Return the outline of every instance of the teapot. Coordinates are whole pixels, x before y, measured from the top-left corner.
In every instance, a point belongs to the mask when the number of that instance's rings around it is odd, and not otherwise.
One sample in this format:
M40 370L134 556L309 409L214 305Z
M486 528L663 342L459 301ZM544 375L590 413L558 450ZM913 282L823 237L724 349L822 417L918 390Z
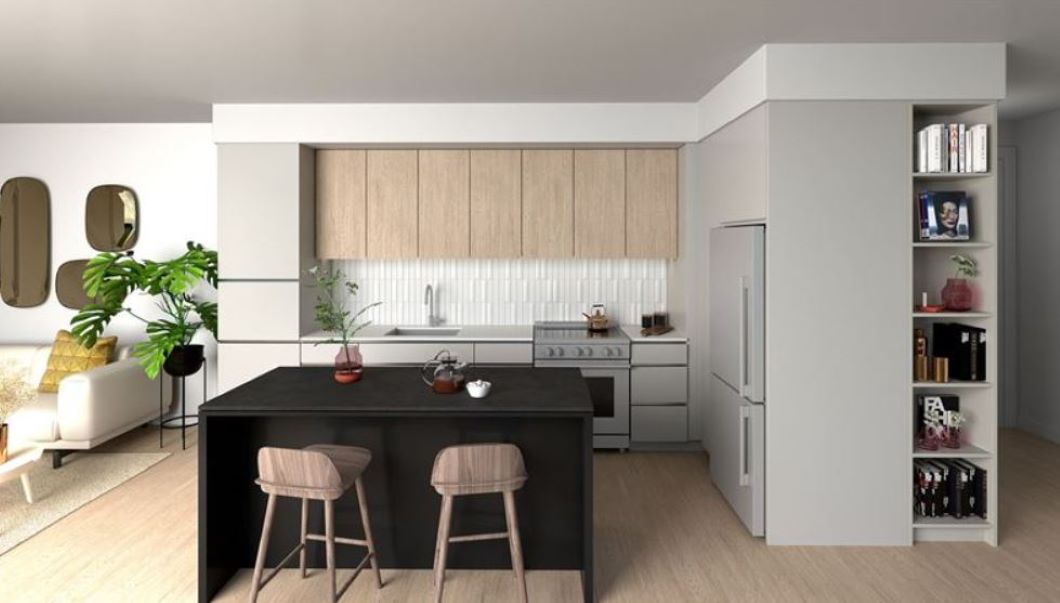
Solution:
M435 393L446 394L458 392L463 386L465 381L464 369L468 367L466 363L461 363L447 350L443 349L423 365L421 372L421 376L425 383L430 386Z

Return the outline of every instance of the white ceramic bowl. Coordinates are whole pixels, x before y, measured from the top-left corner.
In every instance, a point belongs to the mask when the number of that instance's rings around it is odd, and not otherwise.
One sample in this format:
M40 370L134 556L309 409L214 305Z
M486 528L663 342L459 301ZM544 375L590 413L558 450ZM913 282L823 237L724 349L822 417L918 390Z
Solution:
M466 388L470 396L474 398L483 398L488 395L491 387L491 383L487 381L479 380L468 382Z

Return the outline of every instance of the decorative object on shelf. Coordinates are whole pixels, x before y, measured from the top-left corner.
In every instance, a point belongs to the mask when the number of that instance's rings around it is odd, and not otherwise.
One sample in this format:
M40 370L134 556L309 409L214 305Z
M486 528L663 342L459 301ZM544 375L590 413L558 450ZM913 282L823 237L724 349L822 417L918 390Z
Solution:
M88 242L96 251L127 251L133 248L137 242L139 233L138 224L139 215L137 197L131 189L123 185L101 185L93 188L87 195L85 213L85 231Z
M949 372L955 379L965 381L986 381L986 345L987 335L985 329L959 323L944 323L938 322L933 324L933 350L936 356L948 358Z
M971 222L968 195L963 191L924 191L918 196L919 241L968 241L971 237Z
M917 432L917 445L918 449L933 451L938 450L941 445L947 445L950 437L947 430L947 425L955 412L959 417L960 400L958 396L948 394L944 395L918 395L916 400L917 406L916 420ZM959 443L959 433L957 437Z
M928 304L928 294L926 291L921 293L921 304L915 307L915 311L926 313L939 313L945 310L945 304Z
M453 356L448 350L443 349L424 364L421 370L421 376L423 380L435 393L444 394L449 394L457 392L463 387L465 380L464 369L468 367L466 363L460 363L457 357Z
M466 388L469 395L473 398L484 398L489 394L491 386L491 382L478 379L467 383Z
M18 177L7 180L0 188L0 298L9 306L21 308L37 306L45 302L49 293L50 261L50 199L48 189L44 182L34 178Z
M977 262L969 256L961 254L956 254L949 257L956 267L955 277L947 279L947 283L940 293L946 310L953 311L968 311L972 309L974 294L966 278L975 278L978 274Z
M318 292L314 312L317 323L325 332L333 334L332 338L317 342L313 345L328 344L340 344L340 352L336 355L334 377L336 382L346 384L359 381L363 373L363 361L358 345L349 342L360 330L371 324L371 321L357 322L367 311L381 304L376 302L367 305L353 314L347 307L349 299L355 297L358 291L358 284L347 280L342 270L338 269L323 268L318 265L310 269L309 273L314 279ZM340 283L342 288L346 295L340 294Z
M943 424L943 437L942 442L945 447L953 449L957 449L961 448L961 426L966 420L964 416L959 411L953 410L948 410L944 413Z
M932 378L935 382L942 383L948 383L950 380L949 365L949 359L946 357L939 357L937 356L933 358L933 373Z
M929 125L918 131L916 141L917 173L988 173L988 124L969 125L964 123L939 123Z
M27 370L9 361L0 365L0 463L7 462L9 427L5 420L21 407L36 397L36 392L28 380Z

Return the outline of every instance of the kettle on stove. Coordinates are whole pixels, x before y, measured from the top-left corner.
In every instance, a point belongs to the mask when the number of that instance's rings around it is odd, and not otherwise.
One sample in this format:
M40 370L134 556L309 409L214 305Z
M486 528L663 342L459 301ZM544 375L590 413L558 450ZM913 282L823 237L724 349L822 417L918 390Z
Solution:
M454 393L461 390L465 382L464 370L468 365L461 362L447 350L443 349L436 354L433 358L423 365L421 372L421 376L424 382L431 387L434 392L443 394Z

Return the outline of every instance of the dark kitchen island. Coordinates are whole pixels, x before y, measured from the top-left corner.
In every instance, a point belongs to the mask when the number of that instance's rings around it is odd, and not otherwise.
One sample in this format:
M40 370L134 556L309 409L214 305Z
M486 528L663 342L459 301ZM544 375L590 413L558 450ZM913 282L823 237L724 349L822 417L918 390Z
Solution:
M441 497L430 487L429 478L435 454L446 446L465 443L510 442L521 448L530 479L516 497L526 570L581 570L585 602L593 601L592 478L592 406L588 389L577 368L475 368L470 375L493 383L489 397L475 400L465 393L435 395L423 382L416 368L368 368L358 384L335 384L330 367L286 367L273 370L200 406L199 436L199 601L209 601L239 569L253 567L267 498L255 484L257 450L264 445L297 448L320 443L362 446L371 450L374 458L364 476L372 527L382 568L432 568ZM452 535L503 530L505 523L500 496L458 498L453 510ZM511 563L506 540L450 545L448 569L508 569ZM297 500L279 499L266 567L273 567L298 541L300 504ZM336 502L336 535L359 538L363 532L353 492ZM364 553L359 547L336 547L338 568L353 568ZM322 509L313 503L310 515L310 531L322 532ZM311 567L324 567L324 546L308 548Z

